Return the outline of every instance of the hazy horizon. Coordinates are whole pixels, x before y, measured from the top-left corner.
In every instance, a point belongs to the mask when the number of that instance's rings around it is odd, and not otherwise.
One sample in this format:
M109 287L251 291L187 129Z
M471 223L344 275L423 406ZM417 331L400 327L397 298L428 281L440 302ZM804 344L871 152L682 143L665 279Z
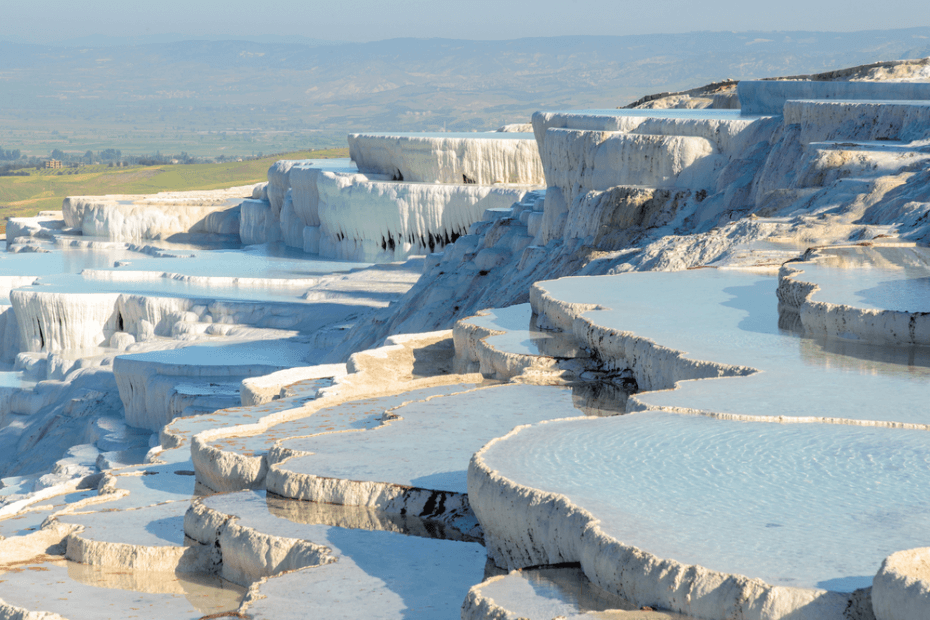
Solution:
M505 40L522 38L585 35L606 36L676 34L699 32L850 32L900 29L930 25L930 18L914 18L926 12L924 4L913 0L894 0L883 3L879 11L873 2L832 0L816 3L788 0L764 8L730 0L708 0L698 5L688 0L659 0L651 3L586 0L493 2L489 0L473 0L466 11L436 1L412 0L387 3L376 0L356 0L348 11L345 4L284 0L274 5L274 14L244 0L204 0L195 4L178 0L164 0L156 5L128 5L109 1L92 4L49 0L40 4L16 3L5 8L5 18L0 25L0 40L42 44L85 43L88 38L176 40L193 39L272 40L299 38L340 43L377 41L395 38L441 38L475 40Z

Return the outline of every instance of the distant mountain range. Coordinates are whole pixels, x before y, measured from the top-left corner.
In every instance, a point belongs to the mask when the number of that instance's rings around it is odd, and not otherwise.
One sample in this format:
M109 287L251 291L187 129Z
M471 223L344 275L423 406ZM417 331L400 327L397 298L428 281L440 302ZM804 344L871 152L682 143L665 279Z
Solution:
M702 32L669 35L565 37L490 41L435 39L394 39L368 43L336 43L311 39L231 41L177 41L178 35L158 35L161 39L90 38L57 47L0 42L0 142L6 126L60 122L101 123L141 127L170 126L192 131L245 128L282 131L321 130L335 134L352 130L483 130L508 122L526 122L535 109L618 107L652 92L684 89L727 78L748 78L808 73L883 60L930 56L930 27L900 30L845 33L821 32Z

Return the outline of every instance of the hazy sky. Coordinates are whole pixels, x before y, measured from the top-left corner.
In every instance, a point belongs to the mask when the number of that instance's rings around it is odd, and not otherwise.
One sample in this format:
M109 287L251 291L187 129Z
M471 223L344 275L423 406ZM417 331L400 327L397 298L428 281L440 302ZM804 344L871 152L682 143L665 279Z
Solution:
M930 26L930 11L925 0L770 0L766 2L714 0L462 0L454 2L415 0L278 0L270 3L257 0L158 0L154 2L127 2L123 0L44 0L36 2L4 2L0 39L49 43L92 35L131 36L176 33L190 36L238 38L259 35L299 35L313 38L350 41L367 41L398 37L435 37L477 39L496 39L581 34L614 35L688 32L692 31L799 30L845 31Z

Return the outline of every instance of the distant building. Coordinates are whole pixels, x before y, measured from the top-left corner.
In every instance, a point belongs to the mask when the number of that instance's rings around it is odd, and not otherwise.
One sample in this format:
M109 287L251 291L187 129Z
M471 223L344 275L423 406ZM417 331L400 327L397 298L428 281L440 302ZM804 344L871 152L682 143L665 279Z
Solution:
M62 161L54 159L49 160L45 161L45 169L58 169L62 168Z

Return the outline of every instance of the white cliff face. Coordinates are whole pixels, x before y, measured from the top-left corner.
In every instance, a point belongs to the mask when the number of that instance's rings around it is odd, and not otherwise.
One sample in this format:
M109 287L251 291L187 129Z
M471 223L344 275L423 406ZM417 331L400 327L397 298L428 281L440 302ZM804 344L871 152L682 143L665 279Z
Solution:
M320 222L318 213L319 193L317 187L317 181L320 174L325 171L343 174L354 174L359 171L350 159L327 159L320 160L278 161L269 171L269 185L272 189L270 196L274 197L274 204L269 200L270 214L261 216L262 222L249 229L246 233L250 243L262 243L261 239L272 242L278 239L277 233L271 229L275 224L276 217L280 222L280 239L290 247L300 248L309 253L319 253L318 240L305 242L308 227L318 229ZM253 209L252 213L258 213Z
M930 135L930 101L861 101L801 100L786 102L784 109L785 123L801 125L801 142L806 143L821 141L892 141L909 142L927 139ZM864 124L861 119L870 117L870 122Z
M68 197L63 203L64 220L67 226L81 230L84 235L102 237L113 240L132 241L148 239L166 239L175 235L196 234L235 234L238 230L238 205L241 199L252 194L252 186L224 190L181 192L167 192L153 196L119 195L100 197Z
M930 101L930 83L922 82L878 82L856 81L810 81L788 80L756 81L740 81L737 88L741 105L741 111L745 114L781 114L787 101L796 100L860 100L883 101L916 100Z
M289 180L294 211L303 226L320 226L320 221L318 212L319 194L316 183L323 172L328 172L344 174L356 174L358 170L354 163L348 159L331 159L296 162L290 169ZM282 229L284 224L282 220Z
M23 351L57 351L65 349L91 349L106 345L111 337L118 329L119 316L117 310L118 294L71 294L24 291L12 291L11 299L20 329Z
M224 346L197 346L158 352L119 356L114 361L113 370L124 406L127 423L133 426L158 431L174 418L183 415L240 405L239 387L244 378L265 375L302 363L306 344L299 339L269 339L261 341L231 343Z
M713 142L721 152L731 154L745 147L746 130L751 129L760 117L741 114L739 110L708 109L704 110L662 110L618 109L556 112L536 112L533 116L534 133L541 153L545 151L546 132L550 129L571 129L578 130L632 133L654 135L703 137Z
M247 245L278 242L281 238L281 230L279 217L274 213L269 201L265 200L248 199L243 201L240 206L240 224L239 235L243 244Z
M700 189L713 185L712 174L722 164L703 161L718 153L715 145L702 137L637 135L620 132L599 132L553 129L547 131L544 157L548 185L559 187L568 199L576 193L591 190L603 190L618 185L640 185L660 187L678 186ZM700 163L705 165L699 170L691 169Z
M542 168L537 147L533 136L525 133L492 132L488 133L390 134L350 134L348 138L351 157L362 173L385 174L396 180L411 182L491 185L498 184L539 185L543 183Z
M450 242L461 235L489 209L508 207L523 197L527 191L525 187L422 184L370 180L362 175L346 175L324 172L318 177L321 256L353 260L382 261L399 260L409 255L429 252Z

